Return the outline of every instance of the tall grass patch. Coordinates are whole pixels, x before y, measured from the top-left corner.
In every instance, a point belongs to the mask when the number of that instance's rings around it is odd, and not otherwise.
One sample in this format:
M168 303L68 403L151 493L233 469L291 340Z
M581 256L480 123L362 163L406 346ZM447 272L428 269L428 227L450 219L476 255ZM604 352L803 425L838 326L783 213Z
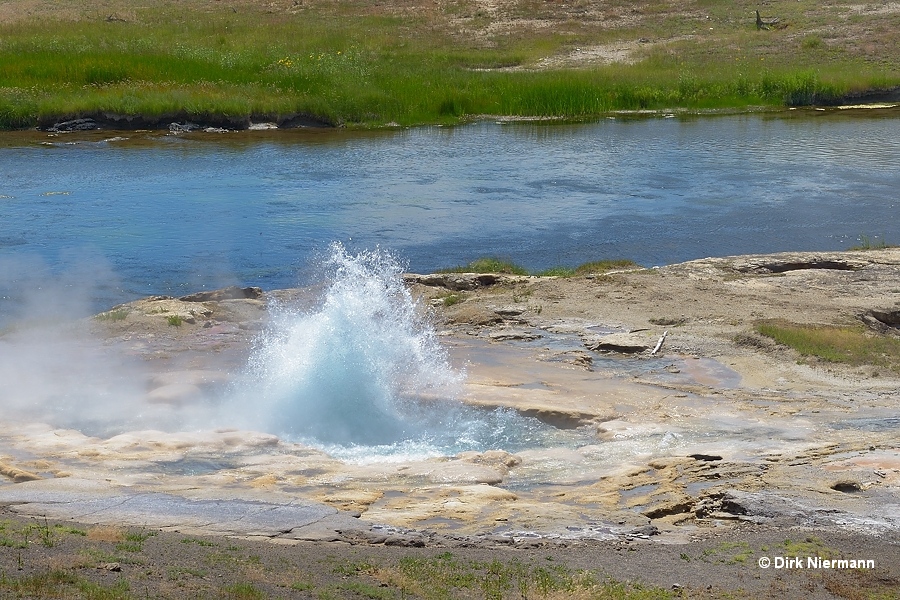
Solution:
M588 262L575 267L556 266L534 273L539 276L571 277L576 276L605 274L611 271L639 269L642 267L633 261L628 259L606 259L602 260Z
M457 266L439 270L438 272L445 273L494 273L520 275L529 275L527 269L511 261L499 258L489 257L483 257L475 260L463 266Z
M900 339L871 332L860 326L803 325L777 322L767 322L756 325L757 332L797 351L801 356L817 358L829 362L842 363L854 366L870 365L885 367L900 372Z

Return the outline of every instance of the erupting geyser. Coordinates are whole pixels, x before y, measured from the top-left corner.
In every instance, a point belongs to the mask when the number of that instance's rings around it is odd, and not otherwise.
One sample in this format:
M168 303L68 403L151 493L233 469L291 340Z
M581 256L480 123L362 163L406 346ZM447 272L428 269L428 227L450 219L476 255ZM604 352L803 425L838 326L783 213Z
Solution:
M402 281L400 264L385 252L376 250L350 255L340 244L333 244L327 266L332 275L320 307L306 311L289 307L275 308L271 326L261 338L250 363L254 391L243 394L242 405L253 404L255 426L294 439L313 439L326 444L353 445L388 445L420 437L435 426L435 415L449 416L450 410L429 406L435 403L454 404L462 376L450 367L447 357Z

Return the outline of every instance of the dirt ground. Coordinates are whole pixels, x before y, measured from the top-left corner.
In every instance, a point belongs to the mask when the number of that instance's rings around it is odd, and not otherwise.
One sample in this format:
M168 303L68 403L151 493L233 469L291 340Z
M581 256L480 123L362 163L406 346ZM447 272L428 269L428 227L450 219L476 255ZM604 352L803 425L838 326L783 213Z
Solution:
M900 589L899 550L896 540L834 531L788 530L750 525L685 545L671 546L648 541L552 543L528 549L504 548L422 548L297 542L287 545L261 541L30 519L24 519L1 511L0 522L0 596L4 598L442 598L698 598L777 599L789 594L812 599L897 598ZM877 566L871 570L809 568L805 556L873 558ZM803 556L803 567L760 568L760 558L774 560L791 556ZM447 583L447 571L456 573L456 586ZM589 572L597 583L591 585L580 583ZM546 578L554 573L559 585ZM468 581L460 573L473 575Z

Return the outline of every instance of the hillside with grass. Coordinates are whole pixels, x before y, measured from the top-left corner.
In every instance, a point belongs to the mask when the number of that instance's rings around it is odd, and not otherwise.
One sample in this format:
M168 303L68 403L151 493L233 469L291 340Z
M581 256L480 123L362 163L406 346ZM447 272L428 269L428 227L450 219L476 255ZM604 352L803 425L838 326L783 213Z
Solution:
M0 129L27 128L82 117L104 119L123 127L141 127L182 119L234 127L246 127L251 121L306 122L355 127L461 122L489 115L584 120L621 110L737 109L833 104L879 92L896 95L900 80L900 16L898 5L777 0L762 7L763 26L756 25L756 3L700 0L643 0L635 2L572 0L406 0L388 3L327 0L185 0L149 0L139 5L121 0L79 0L67 3L16 0L0 3Z

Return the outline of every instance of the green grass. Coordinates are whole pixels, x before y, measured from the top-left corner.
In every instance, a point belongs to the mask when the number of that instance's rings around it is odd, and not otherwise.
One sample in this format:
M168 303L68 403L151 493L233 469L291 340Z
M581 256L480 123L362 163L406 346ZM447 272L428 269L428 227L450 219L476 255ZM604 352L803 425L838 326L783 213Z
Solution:
M99 321L121 321L126 319L129 313L126 309L116 309L105 312L99 314L95 316L95 319Z
M896 247L887 243L883 236L876 236L860 235L858 244L852 246L847 250L854 251L858 251L877 250Z
M46 572L15 578L9 577L5 574L0 574L0 590L8 591L20 598L77 598L85 600L125 600L132 597L129 593L130 586L127 581L121 579L111 585L104 585L93 582L86 578L76 574L59 570Z
M268 597L265 593L249 583L239 583L223 587L223 593L222 598L230 600L263 600Z
M196 538L185 538L181 540L181 544L195 544L199 546L206 547L216 547L217 545L216 543Z
M597 579L591 572L570 569L564 565L527 563L516 560L505 562L495 560L488 562L462 561L448 551L431 558L403 557L395 566L376 569L372 574L376 579L399 589L404 596L411 595L429 600L442 600L459 597L472 597L498 600L502 598L560 598L573 597L642 600L674 598L673 594L660 588Z
M121 542L116 545L115 549L120 552L128 552L137 553L143 551L143 543L148 539L156 535L156 532L147 532L143 530L139 532L127 532Z
M822 540L814 536L809 536L803 541L796 541L789 539L785 539L781 546L780 550L783 551L785 556L798 557L816 556L825 559L837 558L840 554L838 551L825 545Z
M523 275L533 275L543 277L569 277L596 274L603 274L616 270L641 269L640 265L628 259L617 259L596 261L585 263L577 267L571 267L559 266L535 272L531 272L520 265L508 260L488 257L477 259L465 265L442 269L437 272L444 273L493 273Z
M9 521L0 522L0 547L7 547L17 549L25 549L32 543L38 543L48 548L54 547L61 538L66 535L86 536L86 532L82 529L56 524L52 526L45 520L43 522L29 523L22 527L12 527Z
M105 114L143 116L152 119L182 118L230 125L307 113L334 125L369 127L387 124L455 123L483 115L533 116L575 120L589 119L618 110L686 108L698 109L830 103L850 92L900 85L894 20L881 16L859 16L872 41L866 48L816 33L841 8L831 2L810 11L810 2L776 2L769 7L792 21L786 31L756 32L750 24L750 5L705 3L701 8L714 28L698 32L695 20L672 16L655 5L643 5L640 22L612 30L601 20L559 18L546 5L523 3L518 10L558 21L559 27L489 31L492 16L471 14L464 5L405 13L385 5L376 10L369 4L317 2L298 11L241 5L239 12L192 2L169 4L152 0L138 7L114 2L100 9L87 2L77 15L24 18L0 24L0 128L22 128L74 117ZM575 47L631 41L643 37L658 41L635 50L635 64L598 64L585 68L533 69L543 57L568 54ZM108 23L104 17L119 5L129 18ZM461 24L453 20L457 9L472 19ZM479 37L465 33L473 26L485 32Z
M757 332L793 349L805 357L814 357L829 362L842 363L854 366L870 365L886 367L895 370L900 370L900 339L872 333L859 326L800 325L785 323L767 322L756 325Z
M551 549L488 560L474 560L467 554L417 552L391 558L375 548L334 555L329 551L297 556L294 548L273 549L259 556L252 553L257 546L231 540L208 546L191 537L161 533L161 554L143 563L118 560L102 552L112 541L92 539L89 531L20 519L0 521L0 533L17 537L41 528L55 532L69 546L51 552L34 538L22 548L6 552L0 575L0 598L74 598L92 600L128 600L142 598L218 598L234 600L299 597L320 599L367 598L373 600L420 598L425 600L482 599L486 600L545 599L666 600L690 596L692 589L677 590L607 579L593 571L572 568ZM691 563L753 567L757 555L843 557L814 536L794 541L780 538L771 546L754 547L744 541L703 543L693 557L686 548L679 560ZM880 570L863 571L834 571L822 580L828 590L843 598L895 598L896 581ZM745 598L743 590L726 582L722 587L708 588L702 598ZM145 542L152 532L134 531L124 534L124 541ZM68 560L68 552L78 549L93 560ZM116 575L101 567L115 561L124 566ZM47 569L51 555L69 567ZM165 551L169 543L179 546L174 554ZM203 561L213 556L210 567L199 568Z
M477 259L465 265L438 270L442 273L494 273L520 275L528 275L528 271L523 267L507 260L489 257Z
M558 266L535 273L539 276L545 276L568 277L599 274L602 274L617 270L640 269L640 265L628 259L614 259L610 260L604 260L585 263L577 267L568 267Z
M441 302L445 307L449 307L455 305L464 301L464 297L460 294L451 293L442 297Z
M718 563L729 564L744 564L749 562L754 556L754 551L747 542L722 542L718 546L705 549L701 555L701 560Z
M392 600L399 597L395 591L390 589L361 582L346 582L337 586L339 589L351 592L359 597L374 600Z
M184 321L182 317L178 315L172 315L167 317L167 322L169 326L181 326Z
M538 277L575 277L579 275L602 275L611 271L635 269L642 269L640 265L633 261L626 259L600 260L585 263L576 267L553 267L539 271L530 271L524 267L509 260L497 258L479 258L467 264L438 270L438 273L500 273L510 275L534 275ZM450 306L465 299L455 293L444 297L444 306Z

